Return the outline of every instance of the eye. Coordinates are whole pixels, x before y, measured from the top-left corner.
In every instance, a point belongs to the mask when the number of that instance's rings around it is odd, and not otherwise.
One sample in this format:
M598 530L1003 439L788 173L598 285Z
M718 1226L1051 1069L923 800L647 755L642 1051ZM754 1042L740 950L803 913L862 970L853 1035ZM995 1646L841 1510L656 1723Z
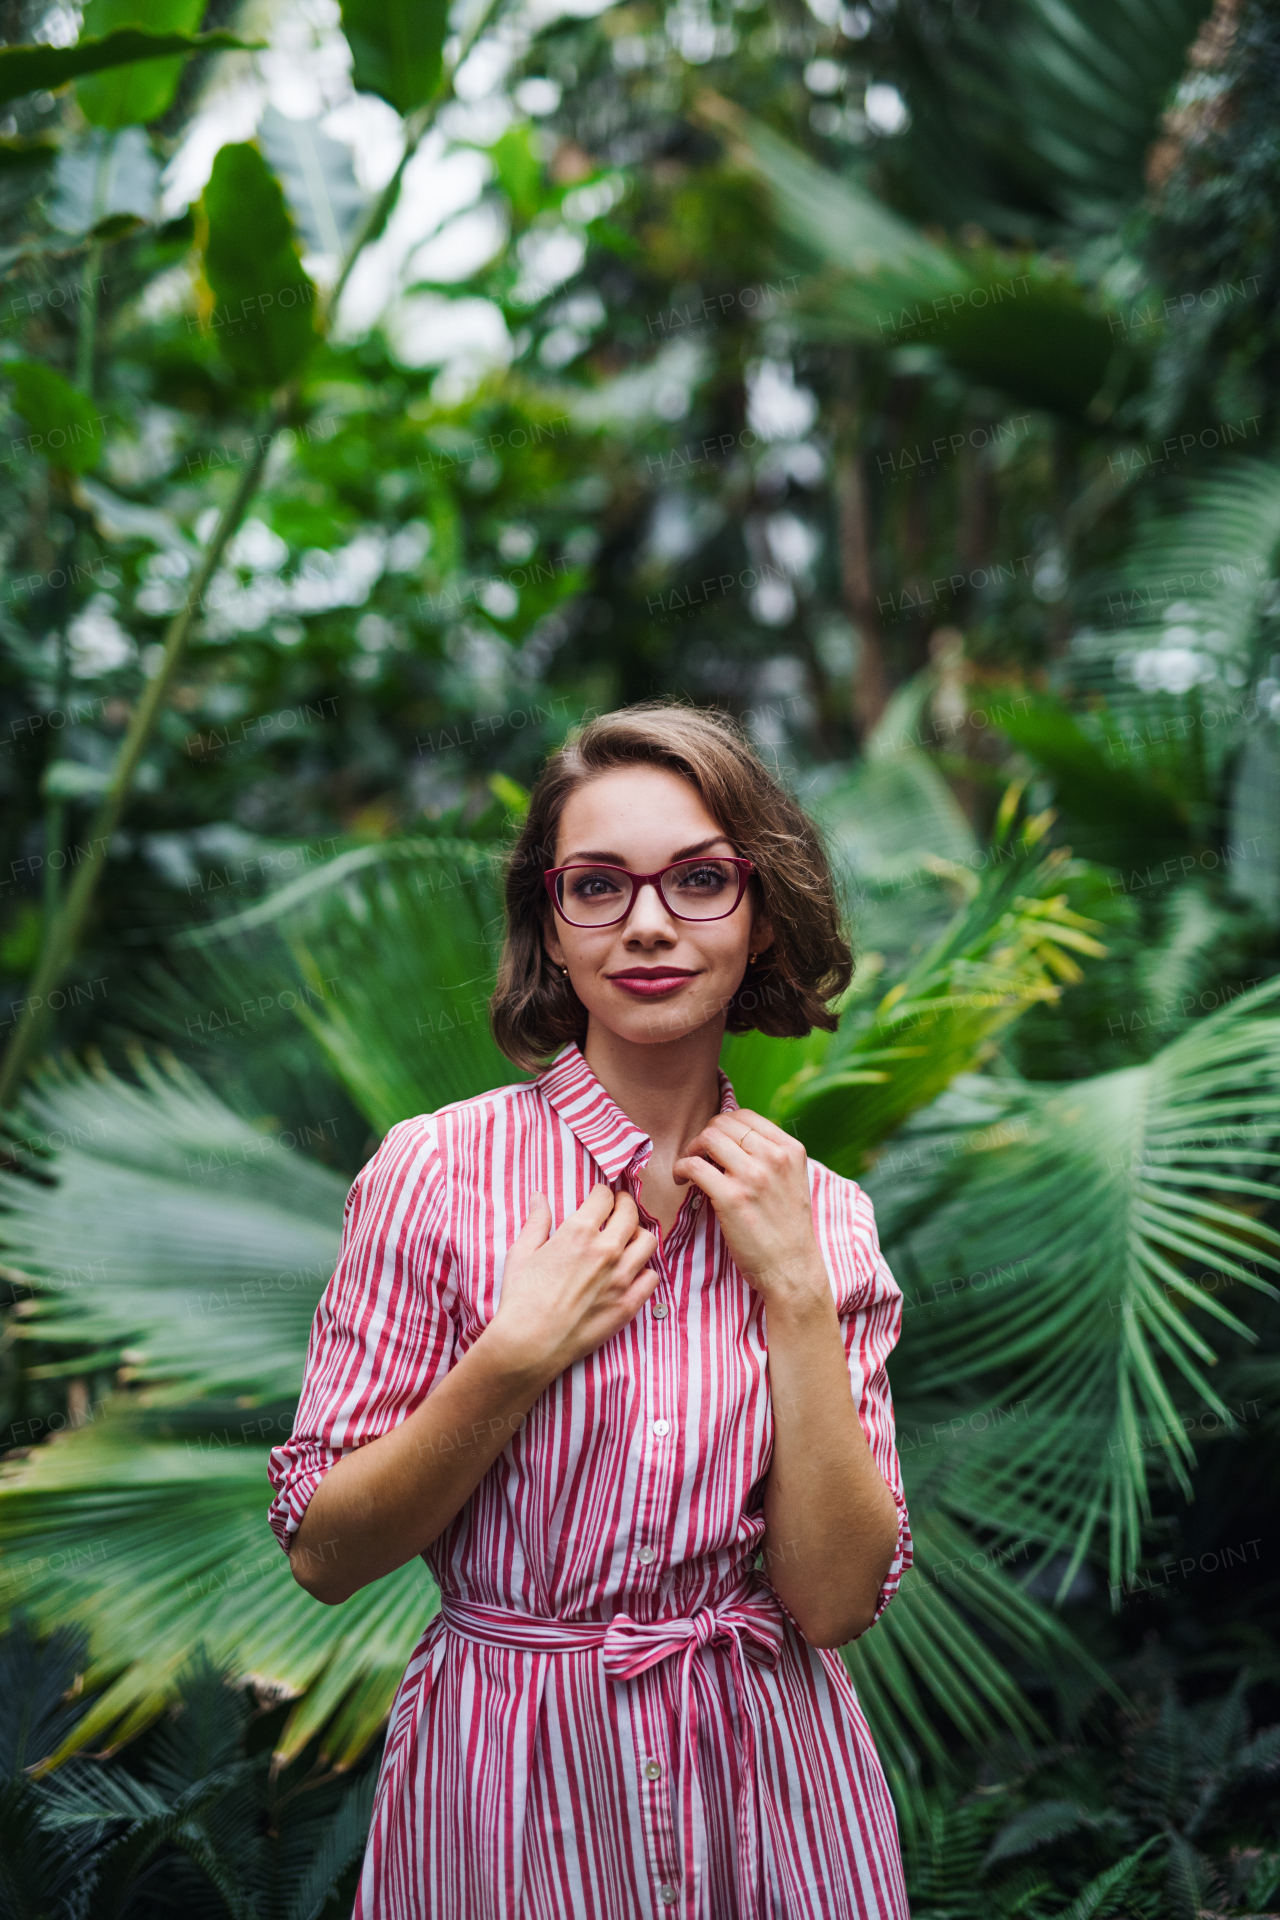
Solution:
M714 893L729 884L733 870L718 862L709 861L693 863L677 870L675 876L676 883L682 891L709 892Z
M617 894L620 890L614 877L599 870L580 870L569 876L569 890L573 898L583 901L605 898Z

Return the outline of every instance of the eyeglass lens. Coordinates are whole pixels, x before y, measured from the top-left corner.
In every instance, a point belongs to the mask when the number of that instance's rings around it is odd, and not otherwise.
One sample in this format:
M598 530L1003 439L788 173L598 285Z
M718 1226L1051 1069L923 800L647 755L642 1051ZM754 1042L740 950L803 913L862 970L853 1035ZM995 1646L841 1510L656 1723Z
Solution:
M730 912L739 888L738 868L727 862L703 858L680 863L664 872L659 883L665 903L674 914L685 919L712 919ZM572 923L585 926L606 924L620 919L629 911L629 880L620 870L603 867L582 866L560 875L557 883L561 908Z

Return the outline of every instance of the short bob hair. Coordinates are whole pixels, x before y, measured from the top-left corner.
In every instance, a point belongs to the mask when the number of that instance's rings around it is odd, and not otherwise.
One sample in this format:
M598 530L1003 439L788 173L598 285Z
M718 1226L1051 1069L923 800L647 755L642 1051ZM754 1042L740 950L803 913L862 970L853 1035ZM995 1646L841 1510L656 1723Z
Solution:
M607 713L579 727L545 765L533 790L526 820L508 861L505 886L507 930L489 1017L500 1050L520 1069L535 1071L566 1042L586 1040L587 1010L545 952L544 935L551 910L544 884L544 871L555 863L560 820L567 800L584 783L614 769L639 765L669 770L689 781L742 856L756 865L751 886L773 929L773 942L751 966L727 1011L727 1031L801 1037L816 1027L834 1031L838 1020L827 1004L849 984L853 968L828 859L816 826L764 766L737 724L721 713L652 701Z

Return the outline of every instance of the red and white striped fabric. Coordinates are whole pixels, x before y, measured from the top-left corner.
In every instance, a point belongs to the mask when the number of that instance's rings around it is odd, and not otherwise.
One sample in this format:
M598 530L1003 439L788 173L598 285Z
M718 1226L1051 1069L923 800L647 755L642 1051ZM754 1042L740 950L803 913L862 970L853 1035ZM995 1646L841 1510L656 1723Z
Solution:
M755 1563L764 1530L761 1506L773 1439L764 1304L729 1259L711 1209L693 1189L657 1257L662 1282L631 1325L552 1382L457 1517L425 1555L444 1599L413 1654L394 1704L354 1920L845 1920L905 1920L907 1910L892 1802L848 1673L837 1652L809 1647ZM652 1142L618 1108L572 1044L540 1077L396 1125L350 1189L339 1265L317 1309L294 1436L271 1454L272 1526L286 1547L321 1477L339 1457L402 1422L494 1317L506 1253L540 1190L559 1224L601 1179L636 1196ZM884 1363L898 1336L902 1297L880 1253L870 1202L856 1185L810 1162L815 1224L836 1299L861 1423L900 1511L899 1544L878 1605L883 1611L912 1555ZM722 1074L722 1111L738 1105Z

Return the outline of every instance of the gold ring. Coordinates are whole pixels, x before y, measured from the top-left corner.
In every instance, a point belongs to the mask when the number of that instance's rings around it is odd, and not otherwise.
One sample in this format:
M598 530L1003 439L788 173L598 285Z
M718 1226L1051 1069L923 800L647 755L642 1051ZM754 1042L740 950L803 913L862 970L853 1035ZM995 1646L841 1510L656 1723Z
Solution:
M741 1138L739 1142L740 1150L745 1150L745 1140L753 1134L756 1130L752 1129L748 1129Z

